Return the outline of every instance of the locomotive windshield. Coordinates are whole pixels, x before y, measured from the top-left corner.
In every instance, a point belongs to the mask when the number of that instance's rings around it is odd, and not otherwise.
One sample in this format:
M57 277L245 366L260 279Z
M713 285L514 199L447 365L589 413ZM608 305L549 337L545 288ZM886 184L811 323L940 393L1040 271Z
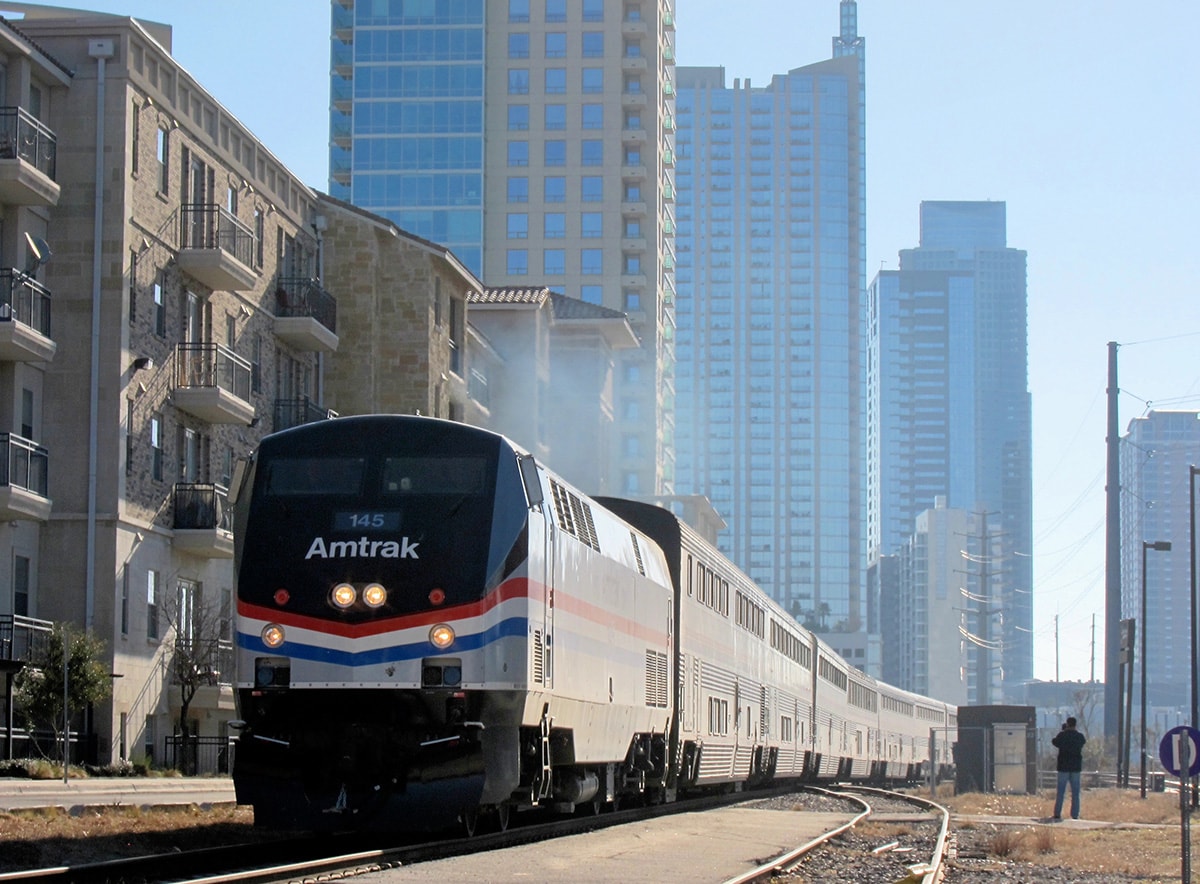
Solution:
M488 579L498 574L522 531L527 512L513 453L494 437L460 432L449 434L434 423L406 425L404 434L351 432L357 419L338 419L306 433L294 431L264 440L258 455L251 498L246 511L237 566L239 598L252 604L275 608L283 598L289 613L329 617L331 588L345 582L358 587L377 582L387 589L387 605L370 609L355 605L335 613L345 623L478 601L490 588Z

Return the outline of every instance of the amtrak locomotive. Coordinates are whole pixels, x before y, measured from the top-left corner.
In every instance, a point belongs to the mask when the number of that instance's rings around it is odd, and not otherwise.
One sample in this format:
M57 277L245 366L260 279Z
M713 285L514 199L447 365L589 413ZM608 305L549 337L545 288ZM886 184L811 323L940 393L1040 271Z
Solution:
M239 735L233 775L239 803L253 804L258 825L316 830L440 827L460 820L470 832L482 816L504 828L512 811L538 806L596 811L627 801L665 801L705 787L738 788L786 778L912 779L948 758L928 758L929 729L954 726L954 708L878 683L854 669L786 614L723 556L667 510L639 502L589 499L501 435L453 422L410 416L364 416L309 424L266 437L234 483Z

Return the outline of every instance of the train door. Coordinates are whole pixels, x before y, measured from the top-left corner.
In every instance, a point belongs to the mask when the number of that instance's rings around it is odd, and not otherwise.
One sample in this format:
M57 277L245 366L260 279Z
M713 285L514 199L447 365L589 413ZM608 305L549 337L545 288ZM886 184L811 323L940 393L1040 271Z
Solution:
M531 684L549 689L553 687L553 632L556 526L547 513L540 475L532 455L524 455L517 458L530 507L529 530L530 555L529 580L542 587L540 611L536 597L530 599L529 648L531 659Z

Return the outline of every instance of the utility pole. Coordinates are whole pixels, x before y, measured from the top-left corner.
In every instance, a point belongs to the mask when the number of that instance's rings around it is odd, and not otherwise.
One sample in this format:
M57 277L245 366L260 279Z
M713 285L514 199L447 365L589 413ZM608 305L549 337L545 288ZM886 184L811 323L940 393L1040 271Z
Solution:
M1095 639L1096 617L1094 612L1092 616L1091 635L1090 672L1089 682L1094 684L1095 680L1095 663L1096 659L1095 650Z
M1057 613L1054 618L1055 659L1055 682L1058 683L1061 681L1060 676L1060 657L1059 634L1059 616Z
M1106 480L1106 568L1105 591L1105 693L1104 733L1107 739L1118 732L1118 710L1120 702L1120 646L1121 634L1120 477L1117 361L1118 343L1110 341L1108 345L1107 428L1106 445L1107 457Z

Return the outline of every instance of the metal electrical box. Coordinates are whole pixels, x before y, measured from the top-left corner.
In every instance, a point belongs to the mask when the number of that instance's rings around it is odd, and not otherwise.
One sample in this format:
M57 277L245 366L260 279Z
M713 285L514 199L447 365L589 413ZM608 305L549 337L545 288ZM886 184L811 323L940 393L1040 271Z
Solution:
M994 790L998 792L1021 793L1026 792L1026 765L1027 729L1024 723L1017 724L994 724L993 729L994 765Z

